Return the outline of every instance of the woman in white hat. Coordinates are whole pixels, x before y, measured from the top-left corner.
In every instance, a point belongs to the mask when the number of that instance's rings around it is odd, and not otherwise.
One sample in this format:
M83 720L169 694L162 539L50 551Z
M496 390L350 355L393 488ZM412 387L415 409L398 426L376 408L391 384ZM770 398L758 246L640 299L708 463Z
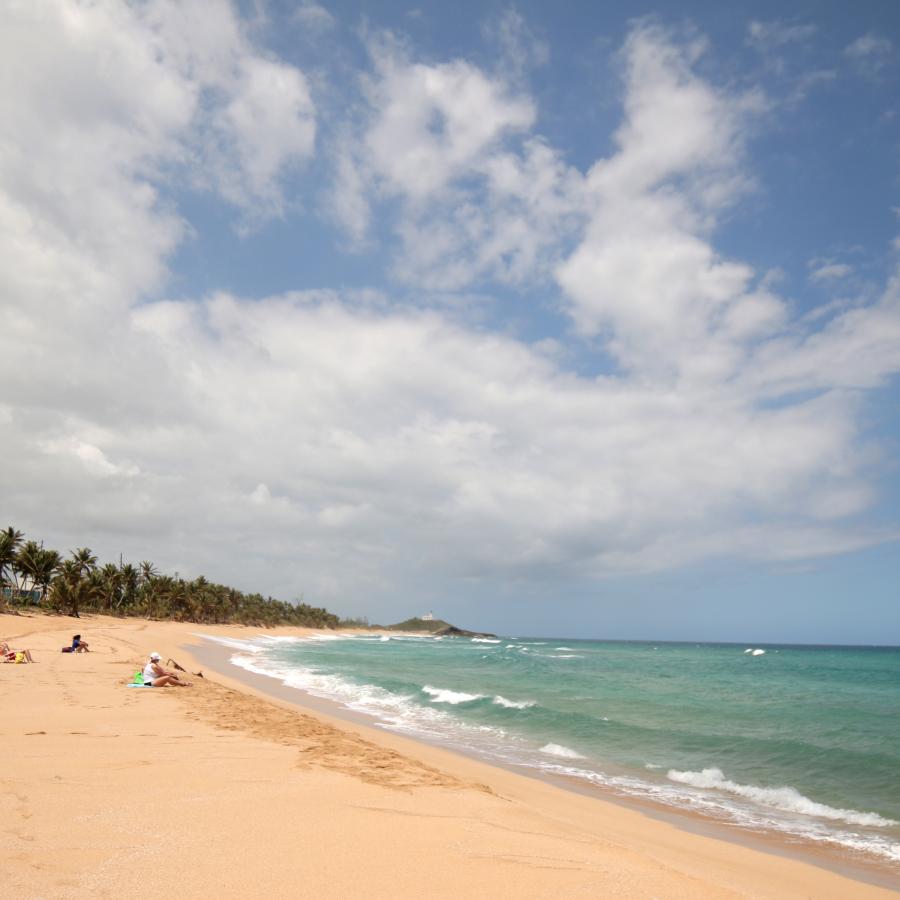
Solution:
M145 685L150 685L154 687L161 687L170 685L175 686L190 686L191 682L181 680L177 674L163 668L160 663L160 653L154 652L150 654L149 659L143 670L143 680Z

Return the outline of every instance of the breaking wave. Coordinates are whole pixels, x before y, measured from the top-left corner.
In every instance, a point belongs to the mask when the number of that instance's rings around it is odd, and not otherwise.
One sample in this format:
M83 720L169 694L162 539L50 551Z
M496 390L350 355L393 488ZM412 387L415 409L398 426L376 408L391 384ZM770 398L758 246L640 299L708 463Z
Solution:
M834 808L807 798L793 787L761 787L736 783L726 778L719 768L707 768L700 772L668 770L668 778L673 781L699 788L719 790L751 800L758 804L780 810L839 821L854 825L881 827L897 825L896 821L882 817L876 813Z

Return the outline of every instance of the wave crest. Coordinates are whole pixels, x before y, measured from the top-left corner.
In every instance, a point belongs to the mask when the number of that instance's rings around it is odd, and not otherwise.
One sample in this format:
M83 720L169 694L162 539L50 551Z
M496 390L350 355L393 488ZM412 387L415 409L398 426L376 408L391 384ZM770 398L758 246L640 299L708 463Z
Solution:
M532 707L536 705L536 701L523 701L519 702L507 699L500 695L496 695L493 699L494 704L505 708L518 709L524 709Z
M540 752L554 756L571 759L585 759L583 755L572 749L555 743L549 743L540 748Z
M422 688L423 692L431 696L431 702L438 703L445 703L453 705L470 702L484 698L485 695L479 694L472 694L437 688L427 685Z
M896 821L882 817L876 813L834 808L812 800L790 786L772 788L744 785L728 780L719 768L707 768L700 772L669 770L668 776L670 780L700 788L714 789L727 792L779 810L819 817L855 825L883 827L898 825Z

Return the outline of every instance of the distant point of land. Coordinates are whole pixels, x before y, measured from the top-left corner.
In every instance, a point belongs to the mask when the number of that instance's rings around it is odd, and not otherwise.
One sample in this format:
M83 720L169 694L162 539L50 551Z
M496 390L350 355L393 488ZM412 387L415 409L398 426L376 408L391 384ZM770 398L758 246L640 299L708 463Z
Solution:
M423 619L415 617L396 624L384 626L386 630L427 633L434 637L441 636L482 637L493 638L497 636L490 633L471 631L459 628L443 620L437 619Z

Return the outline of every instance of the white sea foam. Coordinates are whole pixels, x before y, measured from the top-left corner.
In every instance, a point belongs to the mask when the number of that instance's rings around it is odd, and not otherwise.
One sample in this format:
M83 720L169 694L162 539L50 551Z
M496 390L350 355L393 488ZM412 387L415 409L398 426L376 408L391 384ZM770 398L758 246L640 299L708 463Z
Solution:
M559 646L561 647L556 647L555 650L560 651L567 651L571 652L575 649L573 648L566 647L564 646Z
M536 706L535 701L525 701L519 702L507 699L500 695L496 695L493 699L494 704L507 708L516 709L524 709Z
M693 809L718 818L727 820L741 827L767 830L772 829L819 843L836 845L900 862L900 843L883 835L842 830L807 817L797 818L796 813L786 816L777 809L764 810L755 805L746 806L711 791L658 782L627 776L610 775L600 771L542 761L537 767L546 772L581 779L621 794L643 797L674 807Z
M583 755L572 749L555 743L549 743L540 748L540 752L557 757L572 759L585 759Z
M275 635L264 634L259 636L259 640L275 644L300 644L308 642L309 638L306 637Z
M470 702L481 699L486 695L479 694L473 694L445 689L437 688L427 685L422 688L423 692L429 694L433 703L445 703L453 705Z
M197 636L214 643L245 652L256 654L263 652L265 648L257 644L250 640L244 640L197 633Z
M811 800L792 787L762 787L740 784L727 779L719 768L707 768L700 772L669 770L668 779L695 787L722 791L743 797L761 805L785 811L840 821L853 825L887 827L899 824L895 821L884 818L876 813L836 808Z
M316 696L338 702L346 708L378 719L377 724L388 729L451 742L461 747L481 751L500 744L506 736L505 730L497 727L470 725L439 709L421 705L413 697L397 694L375 685L353 683L336 675L310 668L279 664L272 660L246 654L235 654L231 659L232 663L248 671L275 679L288 686Z
M475 637L471 639L473 643L481 643L498 644L502 642L501 640L497 639L483 638Z

